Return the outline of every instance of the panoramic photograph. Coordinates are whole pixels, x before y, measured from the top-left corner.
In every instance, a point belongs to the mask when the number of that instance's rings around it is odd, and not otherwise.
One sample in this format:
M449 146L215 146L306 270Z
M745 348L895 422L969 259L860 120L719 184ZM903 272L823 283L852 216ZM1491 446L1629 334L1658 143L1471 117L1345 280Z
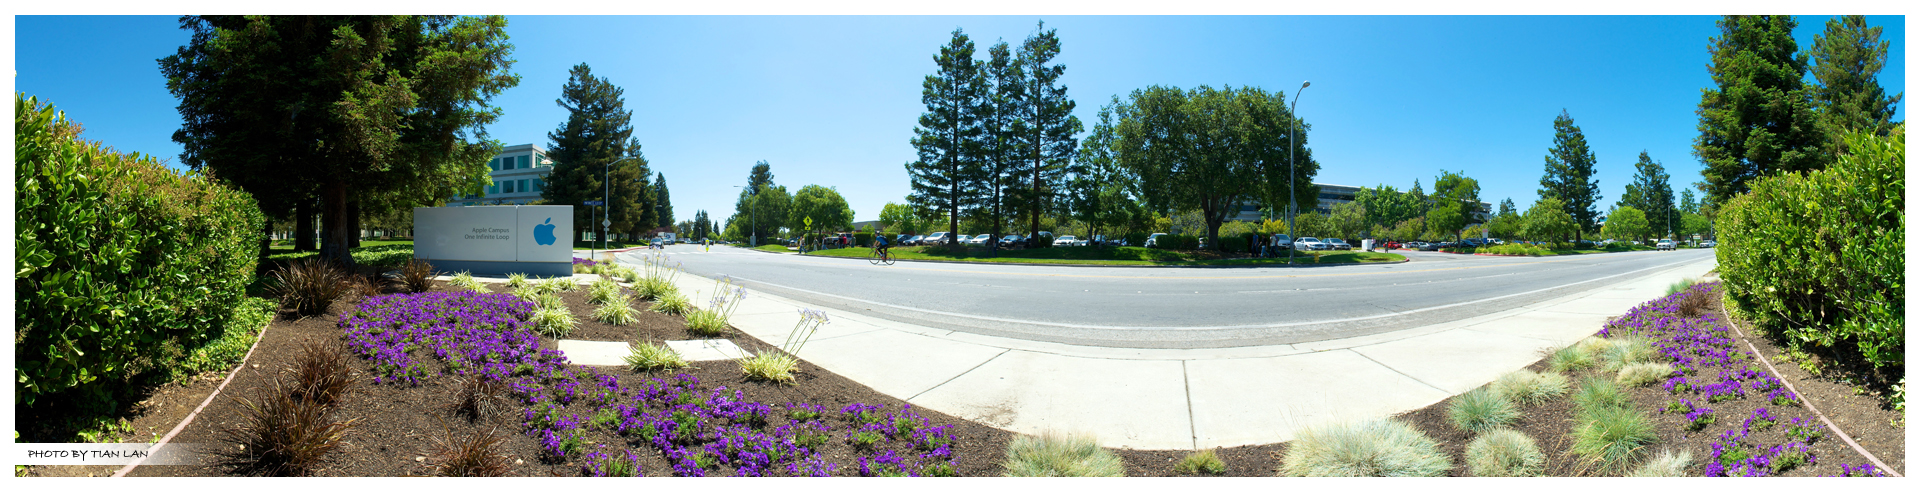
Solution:
M1083 5L1065 15L771 10L762 15L304 15L15 15L13 462L17 483L92 477L182 477L217 488L241 477L457 477L1267 477L1904 477L1905 468L1904 15L1302 15L1283 11L1108 13Z

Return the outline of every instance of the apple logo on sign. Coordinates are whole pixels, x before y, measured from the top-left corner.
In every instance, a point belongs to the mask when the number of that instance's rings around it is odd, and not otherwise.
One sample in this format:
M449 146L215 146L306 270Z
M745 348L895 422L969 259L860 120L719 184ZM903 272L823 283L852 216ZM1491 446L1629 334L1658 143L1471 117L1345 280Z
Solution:
M554 233L555 225L551 224L551 219L549 216L543 224L536 225L534 229L534 237L538 245L553 245L557 239Z

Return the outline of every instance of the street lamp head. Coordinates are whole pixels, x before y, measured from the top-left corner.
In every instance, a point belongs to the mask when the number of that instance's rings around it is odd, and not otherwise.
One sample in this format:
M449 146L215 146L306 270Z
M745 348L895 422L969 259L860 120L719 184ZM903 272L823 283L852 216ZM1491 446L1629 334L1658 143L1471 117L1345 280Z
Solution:
M1310 85L1310 81L1303 81L1303 83L1301 87L1302 89L1306 88Z

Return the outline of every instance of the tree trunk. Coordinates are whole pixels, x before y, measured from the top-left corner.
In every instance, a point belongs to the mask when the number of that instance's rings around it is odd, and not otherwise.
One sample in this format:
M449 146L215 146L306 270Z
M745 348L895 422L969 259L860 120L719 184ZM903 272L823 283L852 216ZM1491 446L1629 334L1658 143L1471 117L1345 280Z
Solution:
M314 251L316 238L313 226L315 218L315 205L310 197L299 202L296 206L296 216L294 222L294 250L297 252Z
M319 257L326 260L330 260L350 271L355 270L355 265L348 247L349 242L346 186L344 182L336 180L324 184L321 189L322 223L322 238Z
M360 208L358 198L348 202L347 209L347 216L349 220L348 227L350 231L349 248L355 248L360 247L363 233L361 227Z
M263 230L263 235L260 241L260 258L264 259L270 255L271 246L274 232L273 227L273 220L269 219L264 221Z

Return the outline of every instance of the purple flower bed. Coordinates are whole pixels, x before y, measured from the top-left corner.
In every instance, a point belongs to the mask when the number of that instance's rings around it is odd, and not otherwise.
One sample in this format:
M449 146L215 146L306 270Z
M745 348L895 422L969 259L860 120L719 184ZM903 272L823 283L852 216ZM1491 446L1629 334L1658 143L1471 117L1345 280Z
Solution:
M429 370L418 357L430 357L444 364L446 372L506 381L510 393L521 405L524 433L538 441L546 463L576 463L584 476L641 476L637 450L650 449L670 463L673 476L699 476L729 473L739 476L826 476L856 472L863 476L954 476L951 426L936 426L906 405L896 412L879 405L851 404L834 413L821 406L801 403L779 408L744 399L744 392L721 387L702 393L694 376L682 374L625 384L619 378L569 366L562 352L539 349L539 338L527 321L535 305L508 294L436 292L370 297L340 322L352 350L375 365L374 383L416 385L443 372ZM836 443L855 450L854 463L833 463L821 454ZM604 443L589 451L588 444L609 433L628 446L610 448Z
M572 265L582 265L590 267L599 264L594 260L583 258L576 257L572 259Z
M1703 295L1717 298L1718 283L1694 285L1687 290L1643 304L1608 323L1600 332L1601 336L1637 334L1649 338L1656 349L1675 369L1661 386L1674 397L1663 411L1685 417L1689 432L1700 432L1716 423L1714 405L1760 405L1737 426L1718 433L1710 444L1711 452L1702 474L1709 476L1771 476L1817 462L1811 446L1825 436L1822 428L1810 419L1792 418L1780 423L1775 413L1800 410L1799 400L1777 379L1757 365L1752 355L1740 350L1726 323L1715 314L1705 313L1693 318L1680 317L1679 304L1689 295ZM1859 467L1841 464L1845 476L1867 476L1878 472L1869 466Z

